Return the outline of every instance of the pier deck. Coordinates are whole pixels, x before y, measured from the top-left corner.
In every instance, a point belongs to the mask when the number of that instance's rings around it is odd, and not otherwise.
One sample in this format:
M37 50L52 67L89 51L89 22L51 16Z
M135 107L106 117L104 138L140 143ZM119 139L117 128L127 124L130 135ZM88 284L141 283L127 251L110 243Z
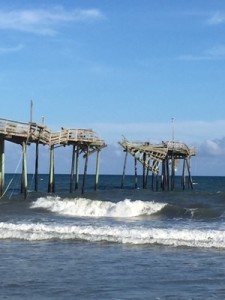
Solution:
M20 144L23 140L27 140L30 143L38 143L46 145L67 145L77 143L84 144L88 143L90 145L94 146L105 147L105 142L97 137L96 133L91 129L69 129L61 128L61 131L57 132L53 132L46 126L41 124L33 123L25 123L4 119L0 119L0 136L6 140L12 142Z
M84 183L86 175L89 154L90 155L97 152L96 173L96 182L95 187L97 188L98 179L99 157L99 153L101 149L107 146L105 142L97 136L97 134L91 129L69 129L61 127L61 130L57 132L53 132L45 125L32 122L26 123L4 119L0 119L0 195L3 195L4 179L4 142L7 141L22 145L23 162L22 171L22 189L26 191L27 187L26 186L27 177L26 170L26 147L32 143L36 144L35 177L37 181L38 168L38 162L39 144L48 145L50 149L50 156L49 187L48 191L53 193L55 189L54 184L54 148L60 146L73 146L70 190L72 193L73 180L75 165L76 162L76 190L78 187L78 170L79 154L83 153L85 160L85 167L83 179L82 192L84 191ZM37 182L35 184L35 191L37 188Z
M163 190L167 185L167 188L173 190L174 188L174 184L175 170L179 160L183 160L182 183L184 189L185 185L185 168L187 167L189 179L189 183L192 188L192 183L190 171L190 161L191 157L196 155L197 153L195 149L190 147L183 143L174 141L163 142L159 144L152 144L148 142L130 142L124 139L118 143L123 147L123 148L126 153L124 164L122 184L123 187L124 182L126 163L128 153L134 157L135 161L135 177L137 176L136 165L138 160L143 166L143 187L146 188L148 171L152 171L152 176L158 176L160 169L160 165L162 165L162 180L161 185Z

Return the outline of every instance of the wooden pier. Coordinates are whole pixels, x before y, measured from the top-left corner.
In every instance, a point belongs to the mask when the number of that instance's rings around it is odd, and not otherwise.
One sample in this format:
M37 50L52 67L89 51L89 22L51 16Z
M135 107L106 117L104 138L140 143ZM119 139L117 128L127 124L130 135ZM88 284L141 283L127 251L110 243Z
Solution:
M75 175L75 190L78 189L79 171L79 157L82 152L85 161L82 188L82 193L84 193L85 183L87 173L88 161L89 156L94 153L97 153L96 166L95 188L97 190L99 173L99 155L102 148L107 147L104 141L100 139L92 129L69 129L63 128L58 132L53 132L46 126L42 124L38 124L33 122L25 123L4 119L0 119L0 196L2 196L4 192L4 178L5 162L4 158L5 154L5 141L7 141L22 145L22 173L21 192L24 193L24 197L27 198L27 174L26 151L28 145L32 144L36 144L35 167L35 191L38 191L38 178L39 156L39 145L48 145L50 150L49 176L48 191L50 193L55 193L54 164L54 148L61 146L72 146L72 160L70 182L70 192L73 192L73 185Z
M134 185L137 189L137 162L139 161L143 166L143 189L147 188L147 182L149 171L152 173L152 184L151 182L152 190L159 190L159 181L160 165L161 167L161 186L162 190L174 190L175 184L175 172L179 161L183 161L181 181L181 185L184 190L186 185L192 189L193 187L190 164L191 157L197 154L195 148L189 148L186 144L174 141L164 142L160 144L152 144L148 142L136 142L130 142L124 139L118 143L123 147L125 153L125 157L123 169L123 173L121 186L123 189L124 185L127 158L128 154L132 155L134 158L134 168L135 178ZM186 183L186 177L188 178Z

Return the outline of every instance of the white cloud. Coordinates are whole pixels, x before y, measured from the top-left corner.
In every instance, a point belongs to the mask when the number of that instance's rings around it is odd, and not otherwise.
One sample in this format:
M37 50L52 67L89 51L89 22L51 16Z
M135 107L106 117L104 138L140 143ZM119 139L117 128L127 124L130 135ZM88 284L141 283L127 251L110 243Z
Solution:
M55 7L51 9L15 10L10 11L0 10L0 29L8 29L34 33L42 35L52 35L56 34L55 24L56 25L60 23L77 22L85 22L99 20L104 18L104 17L100 10L95 9L91 9L81 10L83 9L66 10L62 7Z
M16 45L18 46L10 47L0 47L0 54L4 54L8 53L17 52L23 49L23 45L21 44Z
M225 59L225 45L217 45L219 46L215 46L204 51L198 55L189 54L185 54L178 56L178 60L194 61L211 60L218 60Z
M131 141L149 141L153 143L164 141L171 140L172 136L172 124L169 119L168 122L128 123L98 123L88 124L96 131L99 136L105 140L107 144L117 142L123 138L123 135L127 139ZM175 120L174 126L174 130L175 140L190 144L200 145L204 141L208 139L220 139L224 136L225 120L207 121L183 121Z
M212 57L220 58L221 57L225 58L225 45L219 45L214 47L213 47L210 49L206 50L206 54L207 54Z
M203 156L225 156L225 137L224 137L220 139L208 139L203 142L199 147L199 151L202 157Z
M221 153L221 149L219 145L219 143L218 145L215 141L209 140L208 140L201 146L204 146L205 149L204 150L210 154L213 155L220 155Z
M225 59L225 45L217 45L213 47L205 50L204 50L200 53L195 54L191 53L185 53L178 56L178 60L189 61L201 61L212 60ZM225 13L217 11L210 15L206 21L207 26L208 25L214 25L225 24ZM204 16L206 15L204 14L200 14Z
M189 54L183 54L178 56L178 60L187 61L196 61L207 60L211 60L212 58L208 56L195 55Z
M218 12L212 13L214 14L210 16L210 17L209 19L208 17L207 24L212 25L217 25L225 23L225 14L221 12L217 11Z

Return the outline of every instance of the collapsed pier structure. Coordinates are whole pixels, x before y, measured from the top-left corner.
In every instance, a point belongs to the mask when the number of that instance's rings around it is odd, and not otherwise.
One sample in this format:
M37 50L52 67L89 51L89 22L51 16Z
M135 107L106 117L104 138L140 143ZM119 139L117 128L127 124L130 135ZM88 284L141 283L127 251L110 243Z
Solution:
M96 164L95 189L97 189L99 173L99 156L100 152L106 145L104 141L100 139L92 129L67 129L63 128L58 132L53 132L46 126L42 124L38 124L33 122L25 123L4 119L0 119L0 196L2 196L4 192L4 176L5 162L4 158L5 154L5 141L7 141L22 145L22 169L21 192L24 193L24 197L27 198L27 169L26 154L27 146L33 143L36 145L35 166L35 174L34 178L35 182L35 191L38 191L38 178L39 156L39 145L45 145L49 146L50 152L49 175L48 190L49 194L55 192L54 163L54 148L61 146L73 146L72 154L72 158L70 182L70 192L73 192L74 180L75 175L75 190L78 190L79 170L79 155L82 153L85 160L82 187L82 193L84 193L85 182L88 164L88 159L91 154L97 153Z
M175 184L175 172L177 168L179 161L183 161L181 181L182 188L185 190L186 184L192 189L193 187L190 164L191 158L197 154L195 149L187 146L186 144L174 141L163 142L159 144L152 144L148 142L130 142L124 138L123 140L118 143L123 147L125 153L125 157L123 169L123 173L121 187L124 188L124 183L127 159L128 153L134 157L134 168L135 184L135 188L137 188L137 162L140 162L143 166L143 189L147 188L147 182L149 171L152 173L152 184L151 182L152 190L158 191L159 187L159 183L160 167L161 165L161 186L162 190L174 190ZM186 177L188 178L186 183Z

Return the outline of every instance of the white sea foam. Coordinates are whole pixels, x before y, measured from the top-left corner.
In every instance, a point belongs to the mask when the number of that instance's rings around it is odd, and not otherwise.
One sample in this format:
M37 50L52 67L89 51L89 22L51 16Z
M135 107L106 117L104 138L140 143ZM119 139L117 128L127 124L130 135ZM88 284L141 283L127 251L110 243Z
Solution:
M190 247L213 248L211 247L225 249L225 232L220 230L214 230L204 229L198 230L166 228L153 228L122 226L77 226L73 226L58 224L37 224L33 223L29 224L23 223L24 224L19 224L0 222L0 239L15 239L32 241L49 240L55 239L62 240L74 240L78 239L93 242L102 241L118 243L135 244L152 244L167 245L176 247L183 246Z
M164 203L160 203L143 201L139 200L133 201L126 199L117 203L106 201L92 200L83 198L67 199L62 199L59 197L51 197L49 196L45 198L43 197L37 199L31 206L31 208L42 208L47 210L53 212L64 215L86 217L107 217L124 218L128 218L140 216L145 215L151 215L161 210L166 204Z

